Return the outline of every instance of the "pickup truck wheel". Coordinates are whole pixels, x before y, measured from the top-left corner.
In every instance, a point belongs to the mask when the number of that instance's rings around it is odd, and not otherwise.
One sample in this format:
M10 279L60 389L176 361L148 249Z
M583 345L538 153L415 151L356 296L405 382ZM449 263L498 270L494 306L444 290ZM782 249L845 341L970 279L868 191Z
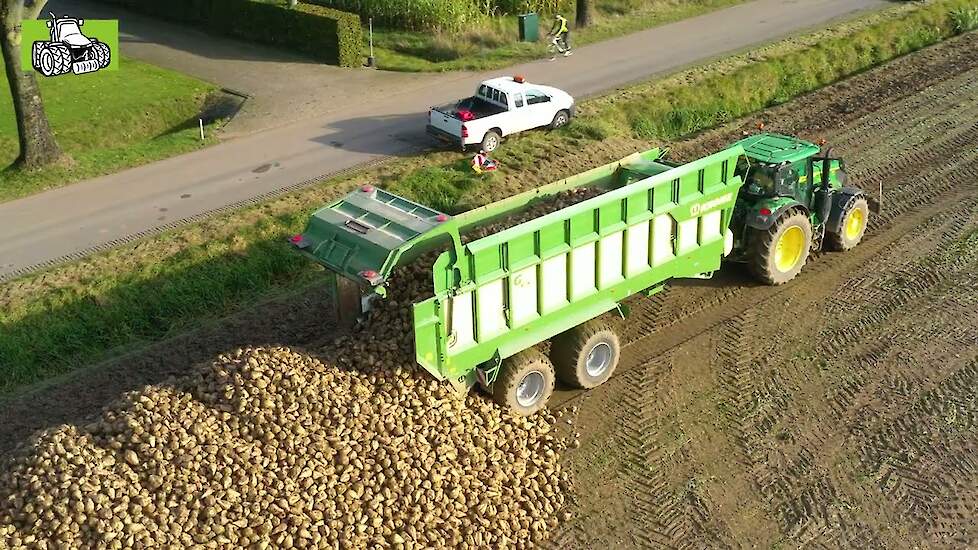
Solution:
M868 201L861 196L853 202L847 211L843 214L841 227L838 233L832 232L826 232L826 239L825 243L827 248L834 251L847 251L855 247L862 239L866 231L869 215Z
M582 324L555 337L552 341L551 356L558 379L573 387L587 389L596 387L610 379L619 361L621 348L618 336L607 324L599 321L592 321Z
M499 145L501 137L497 132L493 131L488 131L485 135L482 141L481 146L482 150L488 153L494 151Z
M550 125L550 129L556 129L564 126L569 123L570 117L568 111L562 110L555 115L553 120Z
M751 250L749 266L754 275L766 285L781 285L793 279L803 268L808 258L812 240L812 227L807 215L799 210L793 210L784 214L767 230L753 230L751 237Z
M504 360L498 377L492 385L492 394L495 401L515 414L522 416L530 416L545 407L554 390L555 382L554 366L547 357L533 347Z

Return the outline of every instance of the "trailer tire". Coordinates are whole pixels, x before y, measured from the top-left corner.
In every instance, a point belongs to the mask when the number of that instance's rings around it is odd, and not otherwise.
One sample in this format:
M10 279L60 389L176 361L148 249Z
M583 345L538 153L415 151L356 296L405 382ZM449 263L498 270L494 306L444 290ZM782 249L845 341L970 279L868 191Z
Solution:
M564 383L576 388L591 389L604 383L612 376L620 359L621 349L619 338L608 324L598 321L589 321L558 335L552 340L551 359L554 365L557 378Z
M781 285L793 279L801 271L808 259L812 240L812 226L804 210L794 209L785 213L767 230L752 229L749 266L753 274L762 282L769 285Z
M554 390L555 382L554 366L546 356L535 348L530 348L503 361L499 375L492 385L492 394L495 401L515 414L521 416L530 416L545 407Z
M825 236L825 245L829 250L838 251L848 251L855 247L862 240L868 224L869 214L868 201L863 197L857 197L842 215L841 224L837 233L828 231Z
M497 149L501 140L501 135L492 129L485 134L481 144L481 149L487 153L490 153Z

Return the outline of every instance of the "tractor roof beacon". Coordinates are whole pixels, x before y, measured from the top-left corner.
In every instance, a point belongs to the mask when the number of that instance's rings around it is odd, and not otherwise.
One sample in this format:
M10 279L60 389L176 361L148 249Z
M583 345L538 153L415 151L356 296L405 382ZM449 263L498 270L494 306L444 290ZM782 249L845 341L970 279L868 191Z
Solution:
M58 18L52 13L46 24L49 30L49 41L37 41L32 44L32 67L46 77L62 75L68 73L81 74L93 72L108 67L111 61L111 51L107 45L96 38L87 36L81 30L85 20L66 17Z

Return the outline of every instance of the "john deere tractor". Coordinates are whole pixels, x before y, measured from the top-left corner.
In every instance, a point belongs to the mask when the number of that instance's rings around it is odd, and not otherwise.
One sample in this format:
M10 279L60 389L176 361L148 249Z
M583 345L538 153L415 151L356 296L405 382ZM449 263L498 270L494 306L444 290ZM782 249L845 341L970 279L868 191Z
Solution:
M56 76L69 73L82 74L96 71L109 66L111 59L111 52L108 45L93 38L85 36L80 29L85 20L66 17L58 18L52 13L51 19L46 22L50 35L50 41L35 41L32 46L32 64L35 70L47 77Z
M738 142L746 152L737 165L737 173L744 178L745 184L737 200L731 226L735 241L733 260L745 261L756 277L768 284L779 285L793 279L805 265L810 252L823 249L845 251L857 245L865 233L869 215L869 203L862 189L848 185L844 160L832 157L832 149L822 152L819 146L793 137L764 133L747 137ZM874 210L879 211L877 201Z

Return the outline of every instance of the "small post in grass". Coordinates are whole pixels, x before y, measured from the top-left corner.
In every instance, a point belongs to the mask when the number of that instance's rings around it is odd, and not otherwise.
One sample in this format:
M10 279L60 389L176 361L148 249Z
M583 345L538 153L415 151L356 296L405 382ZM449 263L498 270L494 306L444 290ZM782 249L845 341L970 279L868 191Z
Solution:
M204 141L205 138L204 133L204 128L202 118L198 118L199 122L200 136L201 141Z
M375 67L375 60L373 47L372 24L372 16L368 20L369 51L369 54L366 65L369 69Z

